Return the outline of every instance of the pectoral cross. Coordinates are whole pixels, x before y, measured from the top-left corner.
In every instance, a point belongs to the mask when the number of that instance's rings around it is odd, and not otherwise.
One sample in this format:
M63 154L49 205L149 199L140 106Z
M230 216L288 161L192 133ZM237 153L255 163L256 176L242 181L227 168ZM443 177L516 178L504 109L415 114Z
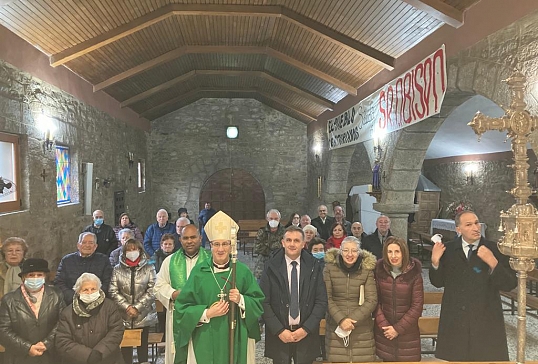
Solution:
M227 295L228 294L224 293L225 292L221 289L219 294L216 296L218 296L220 300L224 300Z

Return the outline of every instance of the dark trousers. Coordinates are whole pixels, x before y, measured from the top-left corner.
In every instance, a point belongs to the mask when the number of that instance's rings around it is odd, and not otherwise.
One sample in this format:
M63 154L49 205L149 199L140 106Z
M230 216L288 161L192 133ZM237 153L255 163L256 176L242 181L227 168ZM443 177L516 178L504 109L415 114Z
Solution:
M298 361L297 358L297 354L296 350L297 348L297 344L295 343L288 343L289 355L289 360L285 361L286 360L280 361L273 360L273 364L292 364L292 358L293 360L293 364L311 364L314 362L308 361Z
M145 326L147 327L143 327L142 335L141 340L141 346L137 347L138 362L140 363L144 362L148 362L148 347L149 327ZM121 349L122 354L125 364L133 364L133 349L130 347L125 347Z

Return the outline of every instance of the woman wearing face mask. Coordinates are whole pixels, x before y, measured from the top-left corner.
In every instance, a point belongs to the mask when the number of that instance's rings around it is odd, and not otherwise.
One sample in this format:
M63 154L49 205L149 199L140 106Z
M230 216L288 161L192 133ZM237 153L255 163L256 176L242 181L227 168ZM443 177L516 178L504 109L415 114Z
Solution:
M331 230L331 236L327 239L326 246L326 250L330 249L331 248L340 248L342 242L346 236L346 232L345 228L343 224L338 222L335 222L332 227Z
M382 257L377 263L375 272L379 303L375 315L375 329L376 351L378 356L385 361L421 361L421 345L418 321L423 309L424 295L421 262L410 256L406 241L391 235L384 243Z
M142 334L142 345L137 347L138 359L138 363L143 363L148 361L148 343L149 327L157 324L157 318L155 302L155 297L153 293L153 288L155 284L156 276L155 268L153 264L148 264L148 258L141 243L135 239L130 239L123 245L120 262L114 269L109 291L111 297L117 304L122 315L124 326L128 329L143 329ZM133 352L132 348L122 348L122 354L126 364L132 363Z
M23 283L14 291L7 293L2 299L0 307L0 343L5 349L5 363L14 364L25 364L29 363L50 364L57 364L54 348L54 339L56 331L56 325L61 313L65 306L61 292L55 287L45 285L45 277L49 271L47 261L43 259L31 258L24 261L19 274Z
M123 360L119 346L122 340L124 329L121 317L116 304L105 296L101 288L101 281L97 276L91 273L83 273L77 280L73 288L75 292L73 303L63 310L58 325L56 336L56 349L64 363L83 364L122 364Z
M328 298L328 310L326 328L326 344L327 362L375 362L375 347L373 329L372 313L377 305L377 294L374 277L374 271L376 259L372 253L360 249L360 242L354 237L346 237L342 243L340 249L332 248L326 252L325 259L324 280L326 285Z

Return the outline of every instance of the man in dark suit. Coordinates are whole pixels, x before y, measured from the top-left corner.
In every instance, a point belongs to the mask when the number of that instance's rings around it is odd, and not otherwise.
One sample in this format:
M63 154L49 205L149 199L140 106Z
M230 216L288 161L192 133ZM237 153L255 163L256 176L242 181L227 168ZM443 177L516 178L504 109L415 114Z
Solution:
M284 248L277 251L268 261L260 281L260 286L265 296L263 317L266 327L265 356L272 358L275 364L290 364L292 359L295 364L311 364L321 353L313 348L319 348L319 337L318 333L320 321L325 317L328 305L326 289L322 274L322 268L320 262L304 249L304 232L293 225L286 229L282 243Z
M376 221L376 228L375 232L367 236L363 239L361 247L366 250L374 254L378 260L382 258L383 244L387 237L392 236L390 229L391 220L385 215L380 215Z
M496 244L481 237L481 228L477 215L470 211L464 211L455 216L456 231L461 235L449 243L436 242L433 248L429 275L431 283L436 287L444 287L436 352L436 357L449 361L508 361L507 341L501 301L499 291L510 291L516 287L517 283L515 272L510 267L508 257L501 254Z
M312 219L311 224L312 225L317 228L317 232L322 239L326 240L330 237L332 233L331 228L335 221L334 217L327 216L327 206L323 205L318 206L318 217Z

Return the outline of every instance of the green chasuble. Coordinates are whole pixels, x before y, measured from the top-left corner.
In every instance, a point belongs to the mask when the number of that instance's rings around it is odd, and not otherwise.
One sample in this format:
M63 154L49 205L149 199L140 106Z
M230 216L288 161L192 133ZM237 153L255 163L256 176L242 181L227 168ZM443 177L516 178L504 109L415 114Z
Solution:
M180 249L171 256L169 268L170 278L172 288L176 290L181 290L185 284L187 280L186 258L183 249ZM198 259L197 258L196 265L203 263L210 259L211 255L206 249L200 247Z
M227 295L231 285L227 280L229 276L229 270L212 274L212 260L199 265L193 269L187 282L181 291L175 302L174 329L174 335L176 346L175 364L186 364L189 340L192 338L197 364L229 364L229 315L211 318L209 323L204 323L200 327L196 327L204 311L219 299L220 287L225 287L224 291ZM263 312L262 304L264 296L255 278L249 268L244 264L238 261L236 267L236 287L243 296L245 304L245 318L241 318L241 311L236 305L236 316L237 322L234 341L235 345L234 354L236 364L243 364L247 362L247 342L249 337L258 342L261 338L258 320Z

